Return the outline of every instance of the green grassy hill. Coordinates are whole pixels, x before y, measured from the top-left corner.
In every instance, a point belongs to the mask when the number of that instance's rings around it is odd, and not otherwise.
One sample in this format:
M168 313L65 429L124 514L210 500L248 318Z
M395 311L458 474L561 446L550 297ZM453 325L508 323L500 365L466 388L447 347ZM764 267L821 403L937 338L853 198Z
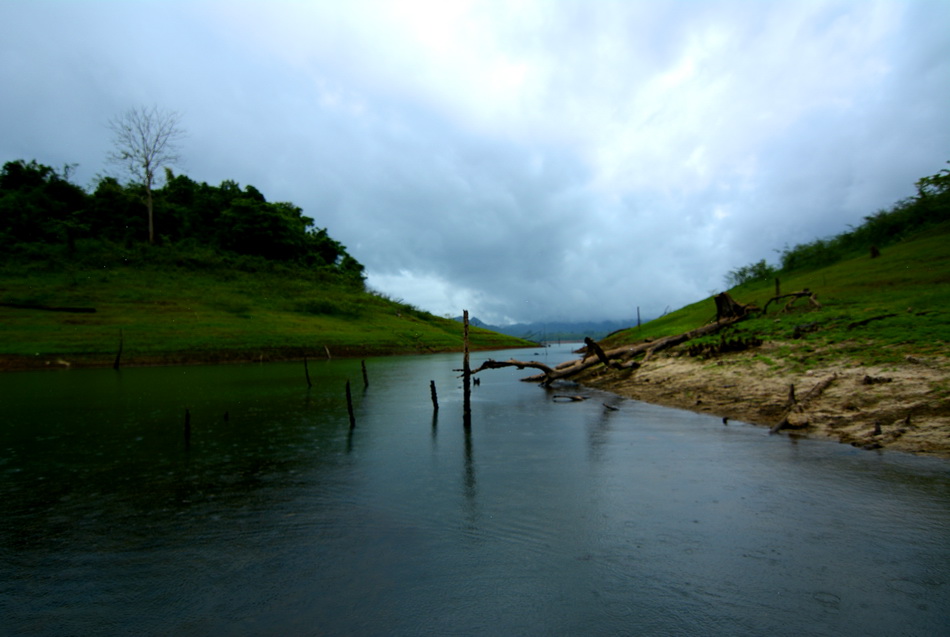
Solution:
M133 250L84 250L81 245L75 255L55 253L0 265L0 359L7 368L55 365L58 359L80 365L112 365L122 337L122 364L160 364L208 361L268 360L289 358L362 355L461 351L463 327L457 322L432 315L328 274L249 258L231 259L182 253L170 248L141 246ZM471 336L473 350L531 346L527 341L472 327ZM95 309L88 313L43 310L37 306Z
M946 355L950 331L950 224L943 224L882 249L880 257L873 259L868 255L847 259L823 268L782 273L780 279L782 294L808 289L816 293L822 308L814 309L803 299L784 312L785 301L770 304L767 314L757 316L731 327L726 335L718 334L708 340L757 338L787 343L782 353L783 364L807 368L828 358L843 355L864 364L882 364L912 355ZM715 319L715 303L711 297L643 325L614 334L604 342L605 348L687 332ZM763 308L775 294L775 282L771 279L737 286L727 291L737 301ZM696 346L696 340L680 347Z

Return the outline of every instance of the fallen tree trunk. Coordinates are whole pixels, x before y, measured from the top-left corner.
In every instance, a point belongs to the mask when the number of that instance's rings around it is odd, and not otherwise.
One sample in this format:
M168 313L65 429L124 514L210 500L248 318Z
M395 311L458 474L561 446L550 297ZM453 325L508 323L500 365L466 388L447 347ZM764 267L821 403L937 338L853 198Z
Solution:
M897 316L895 312L881 315L872 317L858 321L850 323L847 327L848 331L849 330L866 325L874 321L890 318Z
M770 429L770 433L774 434L783 429L801 427L807 426L807 420L804 424L798 425L793 425L789 420L789 416L794 412L803 413L808 403L817 398L838 378L836 373L835 373L819 382L800 399L796 399L794 385L790 385L785 413L778 423Z
M525 382L539 382L546 386L557 380L566 379L599 364L615 369L635 369L640 363L631 359L641 354L645 355L644 361L657 352L670 348L697 337L708 335L743 320L748 315L744 315L715 323L711 323L688 332L645 343L625 346L605 351L598 346L601 355L593 354L576 360L563 363L554 368L535 361L521 361L513 359L506 361L487 360L471 373L474 374L486 369L497 369L507 367L515 367L519 369L532 368L539 370L543 373L521 379Z
M615 364L610 361L601 347L589 337L585 337L584 341L588 349L588 354L593 353L602 364L609 367L613 367Z
M557 373L554 369L542 363L531 361L520 361L513 359L506 361L497 361L490 359L482 363L477 369L471 370L470 374L474 375L486 369L498 369L508 367L515 367L519 369L523 369L527 367L539 369L543 372L545 376L553 375Z
M661 339L647 350L644 361L649 360L655 353L678 345L695 338L712 334L728 326L736 323L742 320L749 315L743 314L728 319L709 324L691 331L682 334Z
M807 289L800 291L772 297L765 305L762 311L763 314L766 314L769 306L772 302L776 302L782 299L788 298L791 300L785 305L784 311L789 311L796 300L803 297L808 298L810 304L813 308L818 309L822 307L820 303L817 299L817 294Z
M737 318L745 317L750 310L757 309L751 305L747 305L740 303L734 299L727 293L723 292L714 297L717 312L716 317L717 322Z

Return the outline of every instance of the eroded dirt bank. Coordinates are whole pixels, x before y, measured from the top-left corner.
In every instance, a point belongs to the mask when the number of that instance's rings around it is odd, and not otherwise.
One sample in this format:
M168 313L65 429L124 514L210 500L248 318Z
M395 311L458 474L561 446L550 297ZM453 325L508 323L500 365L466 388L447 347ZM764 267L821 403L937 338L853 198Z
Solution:
M783 422L780 433L830 439L868 449L885 448L920 454L950 458L950 362L945 358L907 357L902 363L879 367L858 365L845 362L797 373L763 362L764 355L781 344L766 344L761 349L704 360L676 354L655 357L634 371L596 370L578 378L583 384L647 402L702 412L772 428ZM790 394L790 386L794 386L794 399Z

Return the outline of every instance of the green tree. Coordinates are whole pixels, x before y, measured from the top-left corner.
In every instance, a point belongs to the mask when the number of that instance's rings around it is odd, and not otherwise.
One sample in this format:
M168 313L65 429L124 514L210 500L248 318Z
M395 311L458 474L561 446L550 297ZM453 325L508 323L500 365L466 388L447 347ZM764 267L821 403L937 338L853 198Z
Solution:
M306 244L306 229L313 221L301 215L301 209L289 203L267 203L248 196L243 196L234 199L221 216L221 239L222 247L243 254L259 256L275 260L297 260L304 254Z
M62 174L48 166L32 161L17 160L5 164L0 172L0 242L7 243L26 242L66 242L71 248L75 239L86 230L85 214L88 202L88 196L83 189L68 181L70 166L64 167Z
M764 280L774 277L776 273L776 269L770 265L763 259L756 263L750 264L730 271L726 278L727 285L731 287L741 285L748 282Z
M135 240L142 240L146 238L145 229L140 225L141 211L141 204L144 188L140 185L123 186L115 177L106 176L99 179L92 194L87 216L92 235L96 238L129 243Z

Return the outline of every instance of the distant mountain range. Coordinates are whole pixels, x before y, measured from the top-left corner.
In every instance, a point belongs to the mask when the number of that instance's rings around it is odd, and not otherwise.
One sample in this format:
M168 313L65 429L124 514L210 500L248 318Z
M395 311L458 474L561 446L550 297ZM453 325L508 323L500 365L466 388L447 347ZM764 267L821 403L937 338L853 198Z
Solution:
M487 324L475 317L471 317L469 321L470 325L480 327L500 333L538 342L542 341L573 340L579 341L587 337L597 340L603 339L610 333L637 325L636 319L628 320L612 320L579 322L553 321L514 324L501 326ZM462 317L455 317L456 321L462 322ZM645 323L646 319L640 322Z

